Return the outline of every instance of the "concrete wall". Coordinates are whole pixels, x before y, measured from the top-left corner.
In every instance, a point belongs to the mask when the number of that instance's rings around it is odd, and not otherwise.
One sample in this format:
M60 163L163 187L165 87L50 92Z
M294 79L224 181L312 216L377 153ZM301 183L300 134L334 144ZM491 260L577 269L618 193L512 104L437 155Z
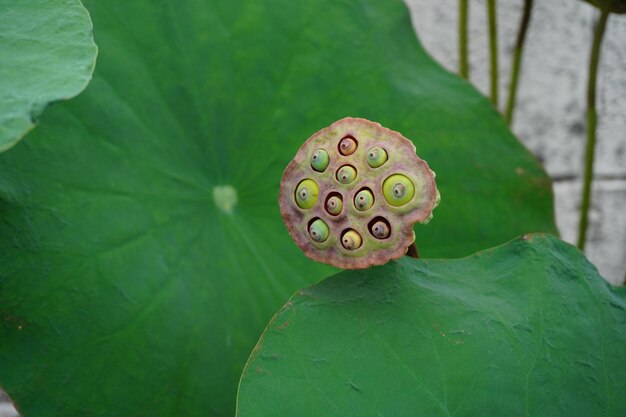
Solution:
M594 24L599 14L598 10L579 0L536 0L527 39L518 91L518 101L513 130L521 140L544 164L554 183L557 224L564 239L573 244L577 238L586 128L585 104L588 63ZM607 280L615 284L624 282L626 274L626 16L611 15L606 32L599 73L598 96L599 121L597 153L595 163L596 180L594 186L586 253ZM458 68L458 0L405 0L410 8L414 26L424 46L442 65L456 73ZM487 95L489 87L489 66L486 0L470 0L470 81ZM523 0L499 0L497 4L500 72L500 100L502 108L508 97L509 75L513 49L523 5Z
M8 398L4 392L0 390L0 417L18 417L18 413L17 412L11 403L10 403Z

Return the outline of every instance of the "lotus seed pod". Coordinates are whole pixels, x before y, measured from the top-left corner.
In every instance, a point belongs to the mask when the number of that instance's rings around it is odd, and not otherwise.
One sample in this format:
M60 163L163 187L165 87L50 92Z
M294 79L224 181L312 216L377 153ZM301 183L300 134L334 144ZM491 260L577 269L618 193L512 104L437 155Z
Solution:
M317 242L322 242L326 241L329 235L329 227L322 219L318 219L313 222L309 228L309 232L312 239Z
M394 206L400 206L409 202L415 194L415 187L409 178L401 174L394 174L385 180L383 184L383 194L388 203Z
M342 212L343 208L343 202L340 197L336 196L332 196L327 200L326 204L326 208L330 215L338 215Z
M362 239L360 235L356 231L352 230L347 230L342 236L341 242L344 248L348 250L355 250L361 247L362 243Z
M321 149L317 149L311 157L311 165L314 170L320 172L324 172L327 167L329 163L329 155L325 150Z
M295 198L298 206L303 209L308 209L312 208L315 204L317 200L319 193L319 187L314 181L309 179L304 179L306 180L301 181L296 189Z
M369 210L367 209L371 208L374 202L374 197L371 191L367 189L363 189L356 194L354 201L355 206L357 210L362 211Z
M342 155L347 156L351 155L355 152L357 148L357 144L355 140L354 139L350 137L346 137L341 140L339 144L339 150Z
M345 165L340 168L337 172L337 179L340 183L345 184L350 184L355 180L357 176L357 172L355 168L349 165Z
M383 264L404 255L415 238L414 224L430 220L439 197L433 173L427 163L415 155L415 145L400 134L364 119L345 118L318 132L305 141L285 170L280 187L279 199L281 214L292 238L309 258L343 268L354 269Z
M385 150L379 147L374 147L369 150L367 158L369 166L375 168L382 166L386 162L388 158L387 154Z

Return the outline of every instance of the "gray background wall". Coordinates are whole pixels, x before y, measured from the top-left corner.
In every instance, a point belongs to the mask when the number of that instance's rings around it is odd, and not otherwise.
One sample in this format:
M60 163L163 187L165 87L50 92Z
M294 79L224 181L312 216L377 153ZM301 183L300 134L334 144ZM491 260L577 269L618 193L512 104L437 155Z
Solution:
M594 24L599 14L598 10L579 0L536 0L528 34L518 90L518 102L513 129L523 143L539 158L554 181L556 220L563 239L576 243L583 170L584 148L586 140L586 89L589 57ZM592 205L586 253L607 280L615 284L624 282L626 274L626 16L611 15L606 32L599 73L598 94L599 126ZM405 0L410 8L414 26L424 46L442 65L456 73L458 68L458 0ZM470 0L470 81L488 95L489 67L486 0ZM499 0L497 4L500 72L500 102L506 104L512 53L523 5L523 0Z
M544 164L554 183L557 223L563 238L572 243L576 241L585 133L585 102L587 63L591 42L593 24L598 13L594 8L576 0L538 0L535 5L527 42L519 88L517 112L513 129L523 142ZM587 253L605 278L614 283L623 283L626 270L626 16L611 16L606 33L599 78L599 123L596 167L597 179L595 183ZM455 73L458 67L457 38L458 0L431 1L423 0L406 0L411 12L413 23L423 44L440 63ZM488 56L486 22L486 5L484 0L470 0L470 47L471 82L487 95L488 89ZM499 52L501 66L500 101L506 102L512 50L522 9L522 0L499 0L498 4ZM0 393L0 417L16 417L17 413Z
M10 402L8 402L8 399L2 391L0 389L0 417L17 417L18 415L16 411Z

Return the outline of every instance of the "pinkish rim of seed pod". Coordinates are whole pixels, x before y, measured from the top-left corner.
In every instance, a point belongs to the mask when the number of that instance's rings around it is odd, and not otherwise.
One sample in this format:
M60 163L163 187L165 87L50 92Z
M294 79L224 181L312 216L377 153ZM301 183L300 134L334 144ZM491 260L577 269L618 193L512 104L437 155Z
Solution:
M434 176L427 163L416 155L416 149L414 144L400 133L384 127L379 124L365 119L348 117L337 121L315 133L302 144L293 160L289 163L285 170L280 184L279 201L281 215L292 239L310 259L346 269L359 269L382 264L401 257L406 254L407 249L414 241L413 225L418 222L422 222L430 216L437 203L437 190ZM290 200L294 183L298 182L293 174L301 171L302 164L308 164L307 156L302 152L322 136L345 125L351 125L356 123L365 125L380 132L382 137L393 137L407 153L410 153L415 166L397 173L404 173L412 169L421 173L429 173L421 177L424 182L422 193L431 195L421 207L402 214L402 222L394 224L392 219L384 217L391 225L392 233L399 234L398 243L395 247L384 249L373 249L361 256L337 256L337 251L321 249L310 241L307 231L302 231L302 220L306 213L313 218L319 217L324 219L319 208L325 199L325 195L337 190L326 190L325 194L321 188L316 209L303 210L295 208ZM337 222L331 219L336 224L343 224L336 229L356 229L365 238L364 234L369 233L367 222L363 220L365 227L358 228L346 218L346 222ZM357 181L353 184L355 193L364 186ZM340 137L352 136L351 131L347 130ZM349 164L350 156L344 156L345 162ZM389 211L397 210L391 207ZM337 240L335 244L342 245ZM346 202L344 197L344 208Z

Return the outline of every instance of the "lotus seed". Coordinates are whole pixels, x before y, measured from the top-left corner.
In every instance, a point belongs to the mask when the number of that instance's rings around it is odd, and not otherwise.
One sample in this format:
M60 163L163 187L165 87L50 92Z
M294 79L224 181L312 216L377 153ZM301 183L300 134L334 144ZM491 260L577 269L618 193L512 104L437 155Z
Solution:
M367 189L363 189L356 194L354 203L357 210L362 211L369 210L367 209L371 208L374 202L374 197L371 191Z
M342 239L342 244L345 249L351 250L355 250L359 248L362 244L362 239L360 235L356 231L352 230L348 230L343 234Z
M341 139L339 146L340 153L345 156L348 156L352 154L356 151L357 147L357 143L356 142L353 138L348 137Z
M316 219L309 228L309 234L313 240L319 243L323 242L327 240L329 235L329 227L324 221L320 219Z
M340 183L347 184L351 183L352 182L356 179L357 173L355 168L349 165L345 165L340 168L337 172L337 179Z
M409 178L401 174L394 174L386 179L383 184L383 193L386 200L391 206L400 206L409 202L415 194L415 187Z
M388 158L387 152L383 149L379 147L374 147L368 151L367 161L370 167L375 168L382 166L386 162Z
M388 225L384 222L379 220L380 221L375 222L372 227L371 230L373 236L379 239L384 239L390 236L390 229Z
M296 194L295 198L298 206L303 209L308 209L312 208L315 204L317 200L319 193L319 188L317 184L313 180L309 179L305 179L299 183L296 190Z
M311 157L311 165L314 170L320 172L324 172L327 167L329 163L329 156L327 152L323 149L317 149Z
M327 211L332 215L336 215L340 214L343 208L343 203L340 197L336 196L332 196L327 200L326 207Z

